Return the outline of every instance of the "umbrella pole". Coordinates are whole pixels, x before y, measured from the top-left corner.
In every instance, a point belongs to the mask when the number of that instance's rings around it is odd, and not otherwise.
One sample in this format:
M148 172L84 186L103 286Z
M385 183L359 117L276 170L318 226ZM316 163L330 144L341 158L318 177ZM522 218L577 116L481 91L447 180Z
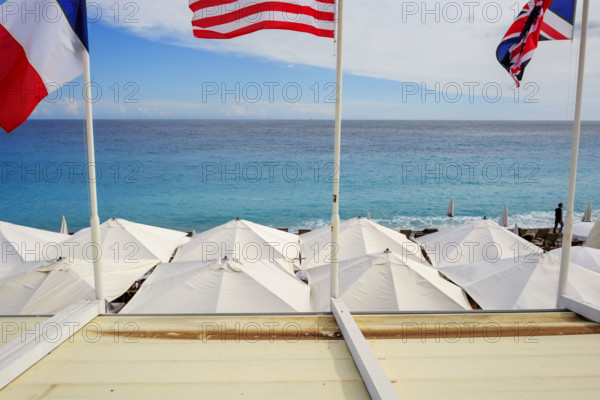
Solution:
M88 53L85 60L84 84L85 88L86 123L88 161L89 185L90 215L91 239L94 270L95 294L99 304L99 313L106 313L103 278L103 269L101 261L101 240L97 201L95 155L93 125L90 62Z
M332 230L331 263L331 298L338 298L338 278L339 262L338 258L339 250L339 226L340 222L339 211L339 193L340 171L341 126L342 94L343 38L343 0L339 0L337 12L337 52L336 75L336 85L337 91L336 95L335 128L334 160L333 193L332 218L331 222Z
M577 167L579 147L580 130L581 126L582 100L584 77L589 9L589 0L583 0L583 6L582 21L579 58L577 84L577 88L572 151L569 190L567 206L565 233L563 235L563 246L561 262L557 303L557 307L561 309L561 297L566 294L566 290L568 278L570 254L573 230L573 217Z

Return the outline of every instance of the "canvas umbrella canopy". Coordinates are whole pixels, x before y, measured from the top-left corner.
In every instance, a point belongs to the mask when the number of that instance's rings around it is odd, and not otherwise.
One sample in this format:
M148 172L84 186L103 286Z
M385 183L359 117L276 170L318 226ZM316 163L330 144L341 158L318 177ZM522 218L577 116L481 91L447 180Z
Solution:
M129 303L122 309L121 314L132 313L149 314L160 313L258 313L281 312L310 312L310 289L307 285L268 260L259 260L255 262L246 262L230 259L224 259L217 261L188 261L160 264Z
M408 260L397 254L386 251L341 262L339 272L339 296L352 312L434 311L469 310L472 309L462 289L442 278L434 268L414 260ZM330 311L330 277L329 266L325 265L306 270L311 288L311 300L313 312Z
M183 232L146 225L136 223L121 219L112 218L100 225L102 255L102 260L120 262L134 263L141 261L155 260L155 264L162 262L168 262L176 248L188 241L187 234ZM93 261L91 242L91 232L88 228L78 232L63 242L62 249L62 257L71 260L75 259Z
M36 273L36 271L49 265L47 262L24 262L17 268L12 269L0 277L0 315L16 315L20 314L23 307L43 280L46 274L42 273Z
M597 222L595 224L590 232L588 237L584 245L587 247L595 248L596 249L600 249L600 217Z
M68 231L67 223L65 218L64 216L62 217L61 228L60 233L63 234L68 235L69 232Z
M498 222L499 225L506 228L507 227L509 223L508 208L506 204L505 205L502 214Z
M583 216L581 221L584 222L592 222L592 203L590 200L587 208Z
M381 251L386 248L408 259L419 261L424 261L420 248L416 243L408 239L405 235L369 220L360 217L340 222L338 259L342 261ZM330 263L331 255L331 231L329 227L325 227L300 236L300 242L301 254L303 258L300 269L305 270Z
M227 257L234 258L244 261L256 261L265 259L272 260L279 259L296 260L299 255L298 236L293 234L247 221L238 219L227 223L196 235L186 244L179 248L173 261L194 261L198 260L205 261ZM291 270L287 272L293 273L293 269L290 264Z
M557 305L558 285L560 266L560 259L553 254L543 253L524 256L518 258L517 262L512 259L502 259L495 263L479 262L443 268L442 273L462 288L485 310L534 309L555 309ZM600 285L600 274L572 263L569 272L567 296L579 299L584 299L595 304L600 304L600 297L597 289Z
M594 226L594 223L590 222L580 222L573 225L573 238L578 239L584 241L588 238L590 233Z
M451 228L418 238L417 242L425 249L434 267L441 270L447 267L479 262L487 262L492 263L502 259L513 259L535 253L542 253L541 249L488 219L482 219Z
M26 267L22 264L30 262L38 263L45 262L51 262L60 256L60 249L58 244L68 238L68 235L26 227L0 221L0 241L1 247L0 270L0 278L14 268Z
M600 273L600 250L593 248L581 246L575 246L571 248L570 255L570 263L576 264ZM551 250L550 253L555 255L560 259L562 255L562 248L556 248L558 249Z
M27 263L26 268L21 268L17 271L13 271L0 279L0 315L35 314L54 314L78 301L87 299L91 300L95 299L93 263L81 260L70 261L62 259L51 263ZM142 275L153 266L155 262L137 263L122 263L103 262L103 269L106 300L111 301L119 297Z
M451 199L448 208L446 212L446 214L447 216L453 218L455 214L454 213L454 201L452 197Z

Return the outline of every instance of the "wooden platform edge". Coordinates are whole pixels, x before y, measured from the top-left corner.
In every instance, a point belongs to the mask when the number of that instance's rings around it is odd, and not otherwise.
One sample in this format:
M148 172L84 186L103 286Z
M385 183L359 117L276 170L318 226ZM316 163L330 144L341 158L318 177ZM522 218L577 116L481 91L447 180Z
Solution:
M331 309L354 361L372 399L400 399L400 398L359 328L343 300L331 298Z
M70 338L93 319L99 315L99 305L97 301L80 301L68 307L59 313L30 329L0 348L0 390L2 389L53 350Z

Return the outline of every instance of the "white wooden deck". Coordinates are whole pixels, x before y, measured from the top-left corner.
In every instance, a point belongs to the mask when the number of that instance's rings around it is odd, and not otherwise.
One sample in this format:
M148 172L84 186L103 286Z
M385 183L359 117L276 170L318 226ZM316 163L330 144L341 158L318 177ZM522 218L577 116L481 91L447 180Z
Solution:
M1 391L0 399L123 399L274 398L369 399L367 391L332 316L254 316L234 317L180 316L99 316ZM356 320L387 375L402 399L533 399L600 399L600 325L580 319L571 313L543 314L394 315L356 316ZM3 329L16 321L31 324L43 319L0 318Z

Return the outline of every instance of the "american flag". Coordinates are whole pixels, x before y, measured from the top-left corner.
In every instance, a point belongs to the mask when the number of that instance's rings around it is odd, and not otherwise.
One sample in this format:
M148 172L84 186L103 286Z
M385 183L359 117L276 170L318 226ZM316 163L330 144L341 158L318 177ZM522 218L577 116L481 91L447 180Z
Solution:
M530 0L525 6L505 35L497 49L496 53L498 61L510 74L518 87L522 79L525 68L530 61L537 47L539 40L565 40L572 39L575 7L575 0Z
M288 1L258 0L190 0L189 7L194 13L192 21L194 36L198 38L219 39L226 39L233 38L263 29L278 29L298 31L313 34L317 36L333 38L335 27L335 0L298 0Z

